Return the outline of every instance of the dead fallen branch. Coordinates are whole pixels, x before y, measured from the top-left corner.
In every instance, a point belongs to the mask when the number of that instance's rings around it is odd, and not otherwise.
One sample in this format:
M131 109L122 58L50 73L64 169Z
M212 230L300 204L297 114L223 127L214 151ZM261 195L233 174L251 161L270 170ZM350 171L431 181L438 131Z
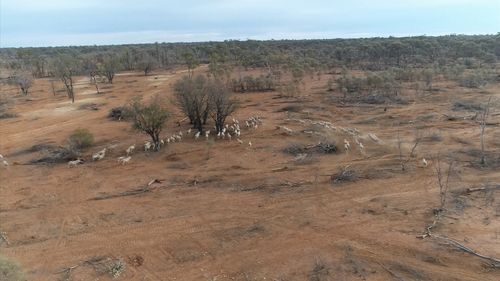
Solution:
M404 279L402 278L394 272L389 269L381 263L379 262L377 262L380 266L392 276L396 279L402 281L404 281Z
M464 191L461 192L464 194L468 194L476 192L486 191L490 191L496 189L500 189L500 184L488 184L478 187L470 187L468 188Z
M444 241L453 246L454 246L460 250L478 257L489 262L492 267L496 268L500 268L500 260L496 258L483 255L462 244L455 240L444 236L436 235L430 235L430 237L440 240Z
M75 265L68 267L64 268L61 270L54 273L55 274L64 274L62 280L72 280L71 275L74 270L82 266L88 266L92 267L97 274L101 275L107 272L111 277L116 278L120 276L125 269L125 264L122 260L104 256L97 256L79 263Z
M115 198L121 197L134 196L142 194L151 192L155 189L163 187L167 187L165 186L151 186L155 183L161 183L165 180L158 179L154 179L149 182L146 186L137 188L135 189L122 192L115 194L107 194L99 196L89 199L89 201L102 200L110 199Z

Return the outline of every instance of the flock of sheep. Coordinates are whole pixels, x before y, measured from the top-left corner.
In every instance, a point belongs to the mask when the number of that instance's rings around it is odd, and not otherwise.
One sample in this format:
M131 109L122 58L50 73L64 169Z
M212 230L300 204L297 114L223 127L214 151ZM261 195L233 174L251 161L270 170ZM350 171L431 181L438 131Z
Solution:
M216 135L216 139L226 139L230 142L234 137L238 143L243 144L245 143L240 139L241 133L240 122L232 117L232 124L226 124ZM192 129L188 129L185 133L181 131L161 140L159 144L161 146L177 142L181 142L183 138L191 136ZM352 137L358 148L361 153L365 154L365 147L359 139L360 133L356 128L338 128L343 132ZM125 151L127 155L116 158L121 165L127 165L132 160L131 156L136 148L136 144L129 146ZM257 129L262 123L262 119L258 116L253 116L245 120L245 127L248 129ZM104 148L92 155L92 161L99 161L105 158L107 150L107 148ZM325 121L316 121L313 125L319 125L328 129L337 130L337 128L330 123ZM82 164L85 162L83 158L79 158L68 162L68 167L72 168ZM145 140L144 145L144 151L147 152L156 148L154 143ZM352 148L351 144L346 137L344 140L344 149L347 154ZM373 134L368 134L369 138L376 143L381 143L380 139ZM5 166L9 166L7 159L2 155L0 153L0 162ZM208 130L204 132L204 137L208 140L212 131ZM197 131L193 137L197 141L200 137L202 132ZM422 163L423 167L428 167L428 161L424 158L422 158ZM288 127L277 126L289 133L292 132ZM252 142L248 140L248 145L252 147ZM302 119L300 123L304 123Z
M217 133L216 138L219 139L226 139L229 141L236 137L237 142L241 144L245 143L240 139L241 133L240 122L232 117L232 124L227 124ZM160 139L159 143L160 147L169 144L182 141L184 137L186 138L190 136L193 130L189 129L184 133L181 131L165 138ZM118 162L122 165L128 164L132 159L131 155L136 150L136 144L129 146L125 151L127 156L121 156L117 158ZM253 116L244 121L247 129L257 129L262 123L261 117L257 116ZM99 161L105 158L106 154L107 148L104 148L92 155L92 161ZM147 152L156 149L155 144L150 141L144 141L144 151ZM79 158L68 162L68 167L72 168L82 164L85 162L83 159ZM193 137L196 141L200 138L201 132L197 131ZM204 133L206 139L209 139L211 131L207 129ZM247 145L252 146L252 142L250 140Z

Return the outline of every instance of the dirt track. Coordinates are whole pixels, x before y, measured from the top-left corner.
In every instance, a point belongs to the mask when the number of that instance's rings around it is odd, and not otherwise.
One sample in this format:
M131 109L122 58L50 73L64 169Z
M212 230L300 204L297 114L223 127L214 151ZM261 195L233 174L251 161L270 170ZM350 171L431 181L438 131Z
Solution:
M123 259L127 267L118 280L500 280L500 271L485 267L484 261L430 238L418 239L433 218L432 209L440 206L433 159L438 153L455 158L458 174L452 176L446 216L434 231L459 241L485 255L500 257L500 189L466 194L460 191L486 183L500 184L499 168L474 168L475 158L459 151L479 148L479 126L472 119L449 121L442 114L467 116L471 113L451 110L454 100L486 101L486 94L457 87L446 82L438 83L439 92L418 94L409 105L389 107L385 113L384 107L341 107L329 100L324 90L326 79L309 81L299 98L284 98L275 93L240 94L241 108L234 117L240 120L256 115L262 116L264 124L257 129L245 129L242 134L244 145L219 139L211 146L205 141L188 138L157 153L135 152L129 165L121 166L115 161L131 143L141 145L147 136L131 131L129 123L112 121L106 118L110 108L122 105L135 95L171 94L171 84L183 74L156 73L148 77L130 73L116 76L114 84L102 87L103 95L92 94L93 87L80 80L75 104L69 104L63 92L53 97L47 80L36 81L31 100L17 96L14 110L19 118L0 120L0 152L14 165L0 168L0 232L4 232L10 244L0 242L0 251L18 260L27 271L31 280L57 280L63 276L55 272L98 256ZM22 152L37 144L64 145L69 134L78 127L90 129L97 143L86 156L105 147L114 147L104 160L69 169L66 165L22 165L41 155L37 152ZM346 137L354 147L348 154L343 151L333 155L315 155L302 162L282 151L292 143L315 144L327 136L341 145ZM423 134L436 134L440 139L424 141L418 147L405 172L400 171L397 147L397 131L402 135L405 152L411 149L414 129L417 125ZM348 165L364 177L354 182L332 184L330 177ZM90 266L81 266L72 271L73 280L112 280L107 274L98 275ZM487 127L487 147L493 157L500 157L500 131L496 125ZM143 194L98 200L92 199L140 188L155 178L166 180ZM165 136L188 128L188 124L175 125L182 115L176 113L166 128ZM350 135L341 128L357 128L365 148L364 153L357 149ZM338 130L325 129L300 120L330 121ZM500 88L490 86L485 91L500 99ZM81 105L90 102L99 105L99 110L80 109ZM367 133L374 133L383 141L379 144L370 140ZM286 126L293 131L292 135L285 134L275 126ZM294 104L299 109L286 113L279 110ZM422 167L421 158L430 159L429 167ZM303 131L319 132L323 137L308 134ZM498 116L491 115L490 122L499 122Z

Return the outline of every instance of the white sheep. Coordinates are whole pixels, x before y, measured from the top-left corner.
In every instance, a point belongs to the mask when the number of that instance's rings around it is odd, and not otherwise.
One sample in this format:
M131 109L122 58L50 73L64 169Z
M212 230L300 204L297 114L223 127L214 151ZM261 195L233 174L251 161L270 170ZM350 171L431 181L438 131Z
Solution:
M77 160L69 161L68 163L68 167L71 168L76 167L76 166L84 163L84 160L82 159L75 159Z
M344 139L344 145L346 152L348 152L350 148L350 143L346 140L348 139Z
M3 159L4 158L2 154L0 154L0 159Z
M152 146L151 142L147 141L144 143L144 150L145 152L149 151L152 147Z
M100 151L94 154L93 153L92 159L93 161L97 161L101 160L105 157L106 149L107 148L105 148Z
M3 159L2 157L2 164L5 166L9 166L9 164L6 159Z
M252 145L252 142L250 141L249 140L248 144L251 148Z
M428 161L424 158L423 157L422 162L423 166L426 167L428 166Z
M360 142L359 141L359 146L361 151L365 150L364 149L364 145Z
M126 152L127 156L131 154L132 154L135 149L135 144L130 146L126 149Z
M125 157L126 156L122 156L118 158L118 162L122 165L124 165L128 163L131 159L131 156Z

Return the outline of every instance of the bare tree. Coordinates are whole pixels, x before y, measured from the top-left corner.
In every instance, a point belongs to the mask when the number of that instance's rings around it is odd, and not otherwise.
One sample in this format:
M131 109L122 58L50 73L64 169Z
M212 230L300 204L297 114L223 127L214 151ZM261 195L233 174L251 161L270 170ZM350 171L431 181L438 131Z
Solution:
M211 110L211 100L208 91L209 81L203 75L199 75L194 78L188 77L186 76L175 83L174 90L174 94L176 98L176 103L190 121L194 128L203 133L203 125L206 124L207 119Z
M195 68L199 65L199 62L193 53L194 52L186 52L181 56L183 56L185 63L188 69L188 76L191 77L193 76L193 72Z
M146 76L157 66L157 62L156 59L149 54L145 52L144 52L141 57L139 62L138 63L138 67L144 71L144 75Z
M67 96L72 100L73 104L75 99L73 83L74 84L73 78L78 72L79 64L77 60L73 58L69 55L62 55L55 61L54 70L55 75L62 81L65 86Z
M22 94L26 96L29 94L29 90L32 86L34 81L33 77L30 73L26 72L21 72L17 74L16 74L12 77L10 82L13 84L17 85L20 89Z
M161 148L160 143L160 134L164 126L170 115L165 105L165 101L158 95L154 95L148 103L144 103L140 98L133 99L127 111L133 121L133 128L147 134L151 137L154 147L157 151Z
M406 164L414 157L416 148L417 148L422 138L421 137L419 130L415 130L415 136L413 144L408 156L405 157L403 154L403 150L402 145L403 141L401 139L399 129L397 135L398 144L399 158L402 171L406 171Z
M119 65L119 61L114 55L110 54L105 58L100 66L100 70L101 74L107 78L108 82L112 84L116 73L118 71Z
M491 101L491 97L490 97L480 116L480 135L481 155L480 165L485 165L486 163L486 158L485 147L484 136L486 125L486 121L489 114L490 105Z
M432 69L426 69L422 71L422 75L426 85L429 91L433 89L433 83L435 75L435 71Z
M52 80L51 78L50 83L52 92L54 96L56 96L56 92L54 82L53 78Z
M212 118L215 120L216 133L222 132L224 127L226 118L233 113L236 109L236 101L233 99L231 99L231 93L221 82L217 81L212 81L209 86L209 94L213 108Z
M449 162L447 170L443 170L439 153L435 158L435 166L437 181L439 188L439 193L440 201L439 208L434 209L434 219L432 224L428 225L424 234L419 237L424 238L432 236L432 230L440 221L444 212L446 211L446 201L448 194L450 177L453 172L453 167L454 163L453 161Z

